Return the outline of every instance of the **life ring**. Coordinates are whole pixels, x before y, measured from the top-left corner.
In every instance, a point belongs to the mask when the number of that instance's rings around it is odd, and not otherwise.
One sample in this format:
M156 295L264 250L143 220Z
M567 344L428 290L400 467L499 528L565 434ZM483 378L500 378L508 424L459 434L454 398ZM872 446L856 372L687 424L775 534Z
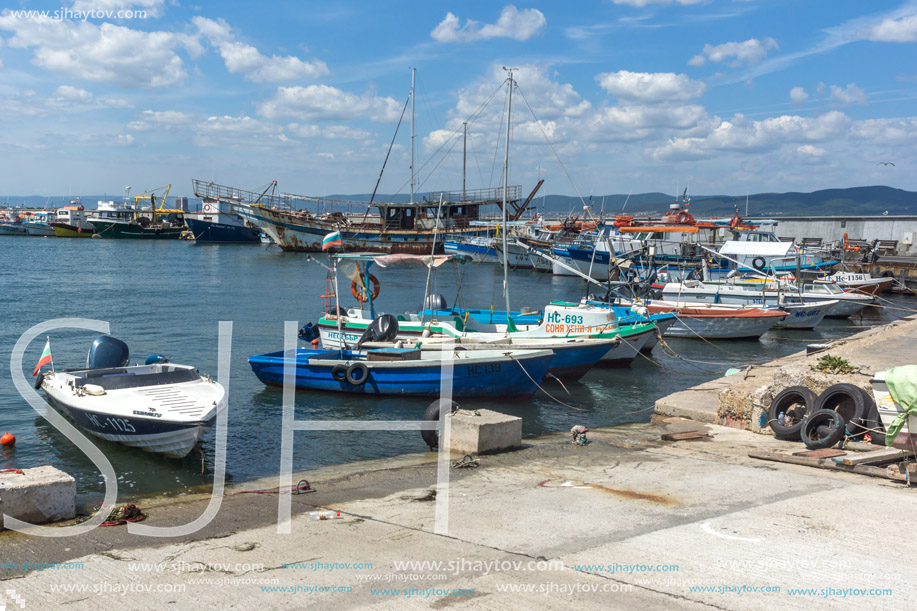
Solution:
M737 215L731 219L730 224L730 228L733 229L737 228L740 225L741 221L740 217Z
M342 364L334 365L331 371L332 376L335 381L342 382L347 379L347 366Z
M370 274L369 276L369 280L373 288L371 295L368 299L367 297L360 288L356 280L353 280L351 286L351 292L355 299L362 303L376 298L379 294L380 290L380 283L374 275Z
M760 271L764 269L766 264L766 260L762 257L755 257L752 261L752 265L755 269Z
M368 375L368 369L367 365L361 362L357 362L350 365L346 368L346 379L351 385L358 386L362 385L367 381Z

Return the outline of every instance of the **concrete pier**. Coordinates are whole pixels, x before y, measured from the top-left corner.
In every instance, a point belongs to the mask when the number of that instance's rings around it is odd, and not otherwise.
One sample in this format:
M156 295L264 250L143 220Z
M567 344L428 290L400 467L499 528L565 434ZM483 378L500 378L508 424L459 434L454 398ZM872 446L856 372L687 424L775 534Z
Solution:
M906 522L916 497L907 483L750 458L752 452L794 453L802 446L738 428L753 420L757 390L780 382L780 376L805 369L811 357L799 354L662 399L653 423L589 430L590 445L575 445L567 432L525 440L521 451L479 456L477 468L452 468L444 481L434 452L325 468L296 475L309 481L317 492L289 497L293 514L289 534L278 534L278 495L232 493L277 487L276 478L234 486L213 521L188 536L161 538L134 536L124 527L103 528L69 539L38 538L14 532L0 533L0 593L12 589L27 609L172 608L470 609L569 608L650 609L901 609L913 607L917 583L908 573L911 559ZM875 370L911 363L917 358L917 321L905 320L839 341L829 352L860 366L860 385ZM150 527L188 524L205 513L209 495L139 500ZM315 521L308 514L319 507L339 509L341 519ZM672 432L706 432L703 438L670 442ZM28 568L28 563L67 564L71 568ZM568 424L577 424L577 413L570 411ZM676 411L692 420L664 415Z

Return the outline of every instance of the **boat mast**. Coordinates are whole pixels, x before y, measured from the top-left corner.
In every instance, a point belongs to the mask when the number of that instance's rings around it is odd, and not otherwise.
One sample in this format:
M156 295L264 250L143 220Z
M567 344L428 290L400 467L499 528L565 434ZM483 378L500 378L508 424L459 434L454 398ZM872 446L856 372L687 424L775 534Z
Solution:
M507 190L508 186L510 131L511 125L511 120L513 80L513 71L516 68L507 68L502 68L508 72L508 94L507 127L506 134L503 179L502 206L502 213L503 235L502 239L503 257L503 266L504 278L503 283L505 299L507 323L509 327L510 321L510 298L508 290L508 263L507 240Z
M414 129L415 107L415 82L416 68L412 67L411 102L411 108L412 112L411 117L411 161L410 165L411 175L411 196L410 203L414 204L414 190L415 186L414 165L414 148L415 136Z
M463 141L463 180L462 184L463 188L462 193L462 197L463 203L466 199L466 178L467 148L467 122L463 122L463 134L464 132Z

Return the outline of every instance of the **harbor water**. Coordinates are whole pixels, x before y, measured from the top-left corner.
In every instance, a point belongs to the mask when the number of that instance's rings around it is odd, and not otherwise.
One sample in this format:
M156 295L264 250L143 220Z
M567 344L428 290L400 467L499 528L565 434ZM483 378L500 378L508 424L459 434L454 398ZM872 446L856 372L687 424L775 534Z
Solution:
M280 459L282 390L261 385L248 366L248 356L282 349L284 321L316 322L324 306L325 270L304 255L258 245L197 245L188 242L0 237L0 352L7 363L17 339L33 325L58 318L85 318L109 322L112 334L130 345L133 361L141 362L150 354L165 354L177 363L191 364L216 377L219 321L233 322L229 410L227 483L235 483L278 474ZM805 344L836 338L913 313L917 300L885 294L886 307L870 308L850 320L827 320L814 331L771 330L761 340L717 342L669 339L648 358L638 357L629 369L594 369L576 384L544 383L545 390L574 410L541 392L525 401L480 400L463 402L462 407L487 408L522 417L524 436L567 430L574 425L596 426L648 421L655 399L721 375L728 369L771 360L804 349ZM52 464L76 477L79 504L85 508L100 500L105 486L93 464L19 395L7 370L0 378L0 432L16 434L17 446L0 450L0 469ZM185 459L175 460L89 437L109 457L118 475L120 497L182 494L212 481L213 432ZM293 471L426 450L418 432L327 432L295 433ZM380 397L297 391L296 419L418 420L431 399ZM502 268L492 264L446 264L434 272L433 290L459 306L504 309ZM511 272L509 288L512 308L540 308L553 299L577 300L584 295L585 283L574 277L556 277L530 272ZM397 313L420 309L427 270L413 266L384 268L372 268L382 285L376 311ZM52 355L57 369L83 366L94 332L63 328L50 332ZM27 347L21 372L29 379L46 341L42 336ZM354 306L347 280L341 283L342 306Z

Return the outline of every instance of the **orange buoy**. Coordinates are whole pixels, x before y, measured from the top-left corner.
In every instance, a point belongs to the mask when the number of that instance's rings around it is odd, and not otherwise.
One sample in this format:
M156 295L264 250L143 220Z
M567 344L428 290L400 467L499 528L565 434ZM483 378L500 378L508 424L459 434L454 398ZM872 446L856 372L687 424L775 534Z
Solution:
M16 442L16 439L14 435L6 432L0 438L0 445L5 446L14 446Z

